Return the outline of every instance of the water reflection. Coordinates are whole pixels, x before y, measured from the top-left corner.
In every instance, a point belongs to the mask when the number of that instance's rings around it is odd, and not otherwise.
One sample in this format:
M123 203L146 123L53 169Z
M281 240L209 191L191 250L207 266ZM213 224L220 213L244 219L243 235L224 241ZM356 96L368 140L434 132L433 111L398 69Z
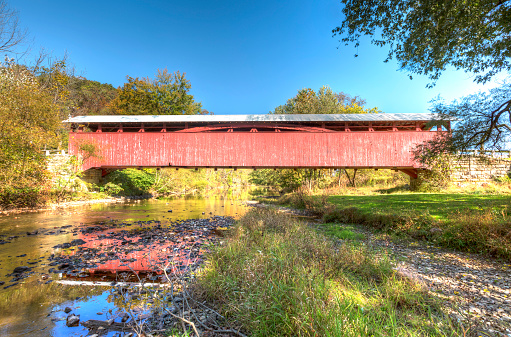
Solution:
M53 301L51 292L41 296L37 287L47 287L45 278L51 268L58 268L60 265L50 266L47 259L51 254L73 256L84 259L84 255L80 253L88 249L104 250L105 257L111 252L119 258L92 261L96 266L83 271L76 268L73 278L84 279L112 278L111 274L128 271L146 272L152 270L152 275L161 276L162 267L167 266L170 272L175 272L180 268L186 268L193 262L197 262L204 248L199 247L207 238L197 230L182 231L181 239L175 242L168 239L146 242L144 237L160 226L161 230L172 228L177 220L196 219L207 219L213 216L240 216L247 210L240 200L218 197L200 199L196 198L136 201L123 204L102 205L98 204L62 210L4 216L0 217L0 243L0 263L0 291L0 307L17 306L16 311L23 314L10 315L0 309L0 336L40 336L44 335L63 336L72 335L67 327L59 321L53 321L59 314L54 313L48 317L50 306ZM18 266L29 266L32 274L19 285L6 289L2 289L10 285L13 278L8 275ZM29 285L37 297L16 302L17 297L13 295L20 292L20 287L25 288ZM125 230L130 233L137 228L142 229L136 236L112 237L100 237L112 232ZM87 242L83 247L78 246L66 249L53 247L81 239ZM104 231L83 234L82 230L91 226L105 226ZM72 291L66 291L62 296L54 300L73 300ZM101 298L95 298L95 311L100 305L109 306ZM128 229L118 225L123 223L131 223ZM74 300L75 305L82 306L81 300ZM82 308L79 314L88 315L87 311ZM31 297L30 291L26 291L26 296ZM34 322L29 324L31 328L27 328L27 321ZM131 246L131 249L121 249L125 246Z

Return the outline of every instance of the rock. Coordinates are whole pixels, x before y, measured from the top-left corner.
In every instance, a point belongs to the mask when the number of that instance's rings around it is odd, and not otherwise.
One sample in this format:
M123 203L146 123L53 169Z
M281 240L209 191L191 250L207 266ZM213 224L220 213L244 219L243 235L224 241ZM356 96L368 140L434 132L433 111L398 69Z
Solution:
M103 315L103 312L97 312L97 315Z
M70 245L73 246L82 245L86 243L87 242L81 239L77 239L72 241L71 241Z
M73 310L69 307L65 307L64 311L66 314L71 312Z
M69 327L73 327L78 326L80 320L79 316L73 315L75 314L71 314L67 317L66 321L66 325Z
M13 270L12 274L14 275L21 274L23 273L31 270L31 268L26 266L20 266L18 267L17 267Z
M59 271L60 270L65 269L71 267L71 265L67 263L64 263L58 266Z

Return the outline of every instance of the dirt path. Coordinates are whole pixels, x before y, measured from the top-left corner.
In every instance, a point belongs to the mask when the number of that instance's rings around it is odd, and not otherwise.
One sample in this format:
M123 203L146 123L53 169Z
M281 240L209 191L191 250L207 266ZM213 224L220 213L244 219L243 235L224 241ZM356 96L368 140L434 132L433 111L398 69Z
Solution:
M511 336L511 263L482 257L477 255L450 251L421 242L411 242L397 243L383 235L376 234L364 228L356 227L355 230L364 233L366 244L376 248L380 247L386 249L396 261L396 271L402 275L414 279L423 284L436 296L441 299L451 312L450 316L468 328L469 325L478 332L477 336Z

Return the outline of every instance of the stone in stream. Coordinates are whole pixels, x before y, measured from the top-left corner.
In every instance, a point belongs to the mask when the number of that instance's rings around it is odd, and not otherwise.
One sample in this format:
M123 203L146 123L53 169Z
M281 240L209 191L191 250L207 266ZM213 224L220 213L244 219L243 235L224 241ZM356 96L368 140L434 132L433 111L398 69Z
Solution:
M71 312L73 310L69 307L65 307L64 311L66 314Z
M16 276L20 276L22 274L31 270L31 268L26 266L18 266L20 267L16 267L10 275Z
M71 241L70 245L73 246L82 245L86 243L87 242L81 239L77 239L72 241Z
M79 316L73 315L75 314L71 314L67 317L66 321L66 325L69 327L79 326L78 325L80 320Z

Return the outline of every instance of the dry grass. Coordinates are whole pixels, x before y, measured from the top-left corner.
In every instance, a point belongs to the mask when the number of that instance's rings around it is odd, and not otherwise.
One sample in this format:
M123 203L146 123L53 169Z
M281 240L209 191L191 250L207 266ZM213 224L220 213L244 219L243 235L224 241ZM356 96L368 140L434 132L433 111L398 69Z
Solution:
M196 285L207 299L215 302L223 313L230 319L240 324L253 336L434 336L457 335L456 329L444 315L439 306L419 284L396 275L387 256L381 252L375 253L364 247L360 242L338 245L310 227L290 217L271 210L257 210L249 211L231 232L224 245L215 250L208 258L207 264Z

